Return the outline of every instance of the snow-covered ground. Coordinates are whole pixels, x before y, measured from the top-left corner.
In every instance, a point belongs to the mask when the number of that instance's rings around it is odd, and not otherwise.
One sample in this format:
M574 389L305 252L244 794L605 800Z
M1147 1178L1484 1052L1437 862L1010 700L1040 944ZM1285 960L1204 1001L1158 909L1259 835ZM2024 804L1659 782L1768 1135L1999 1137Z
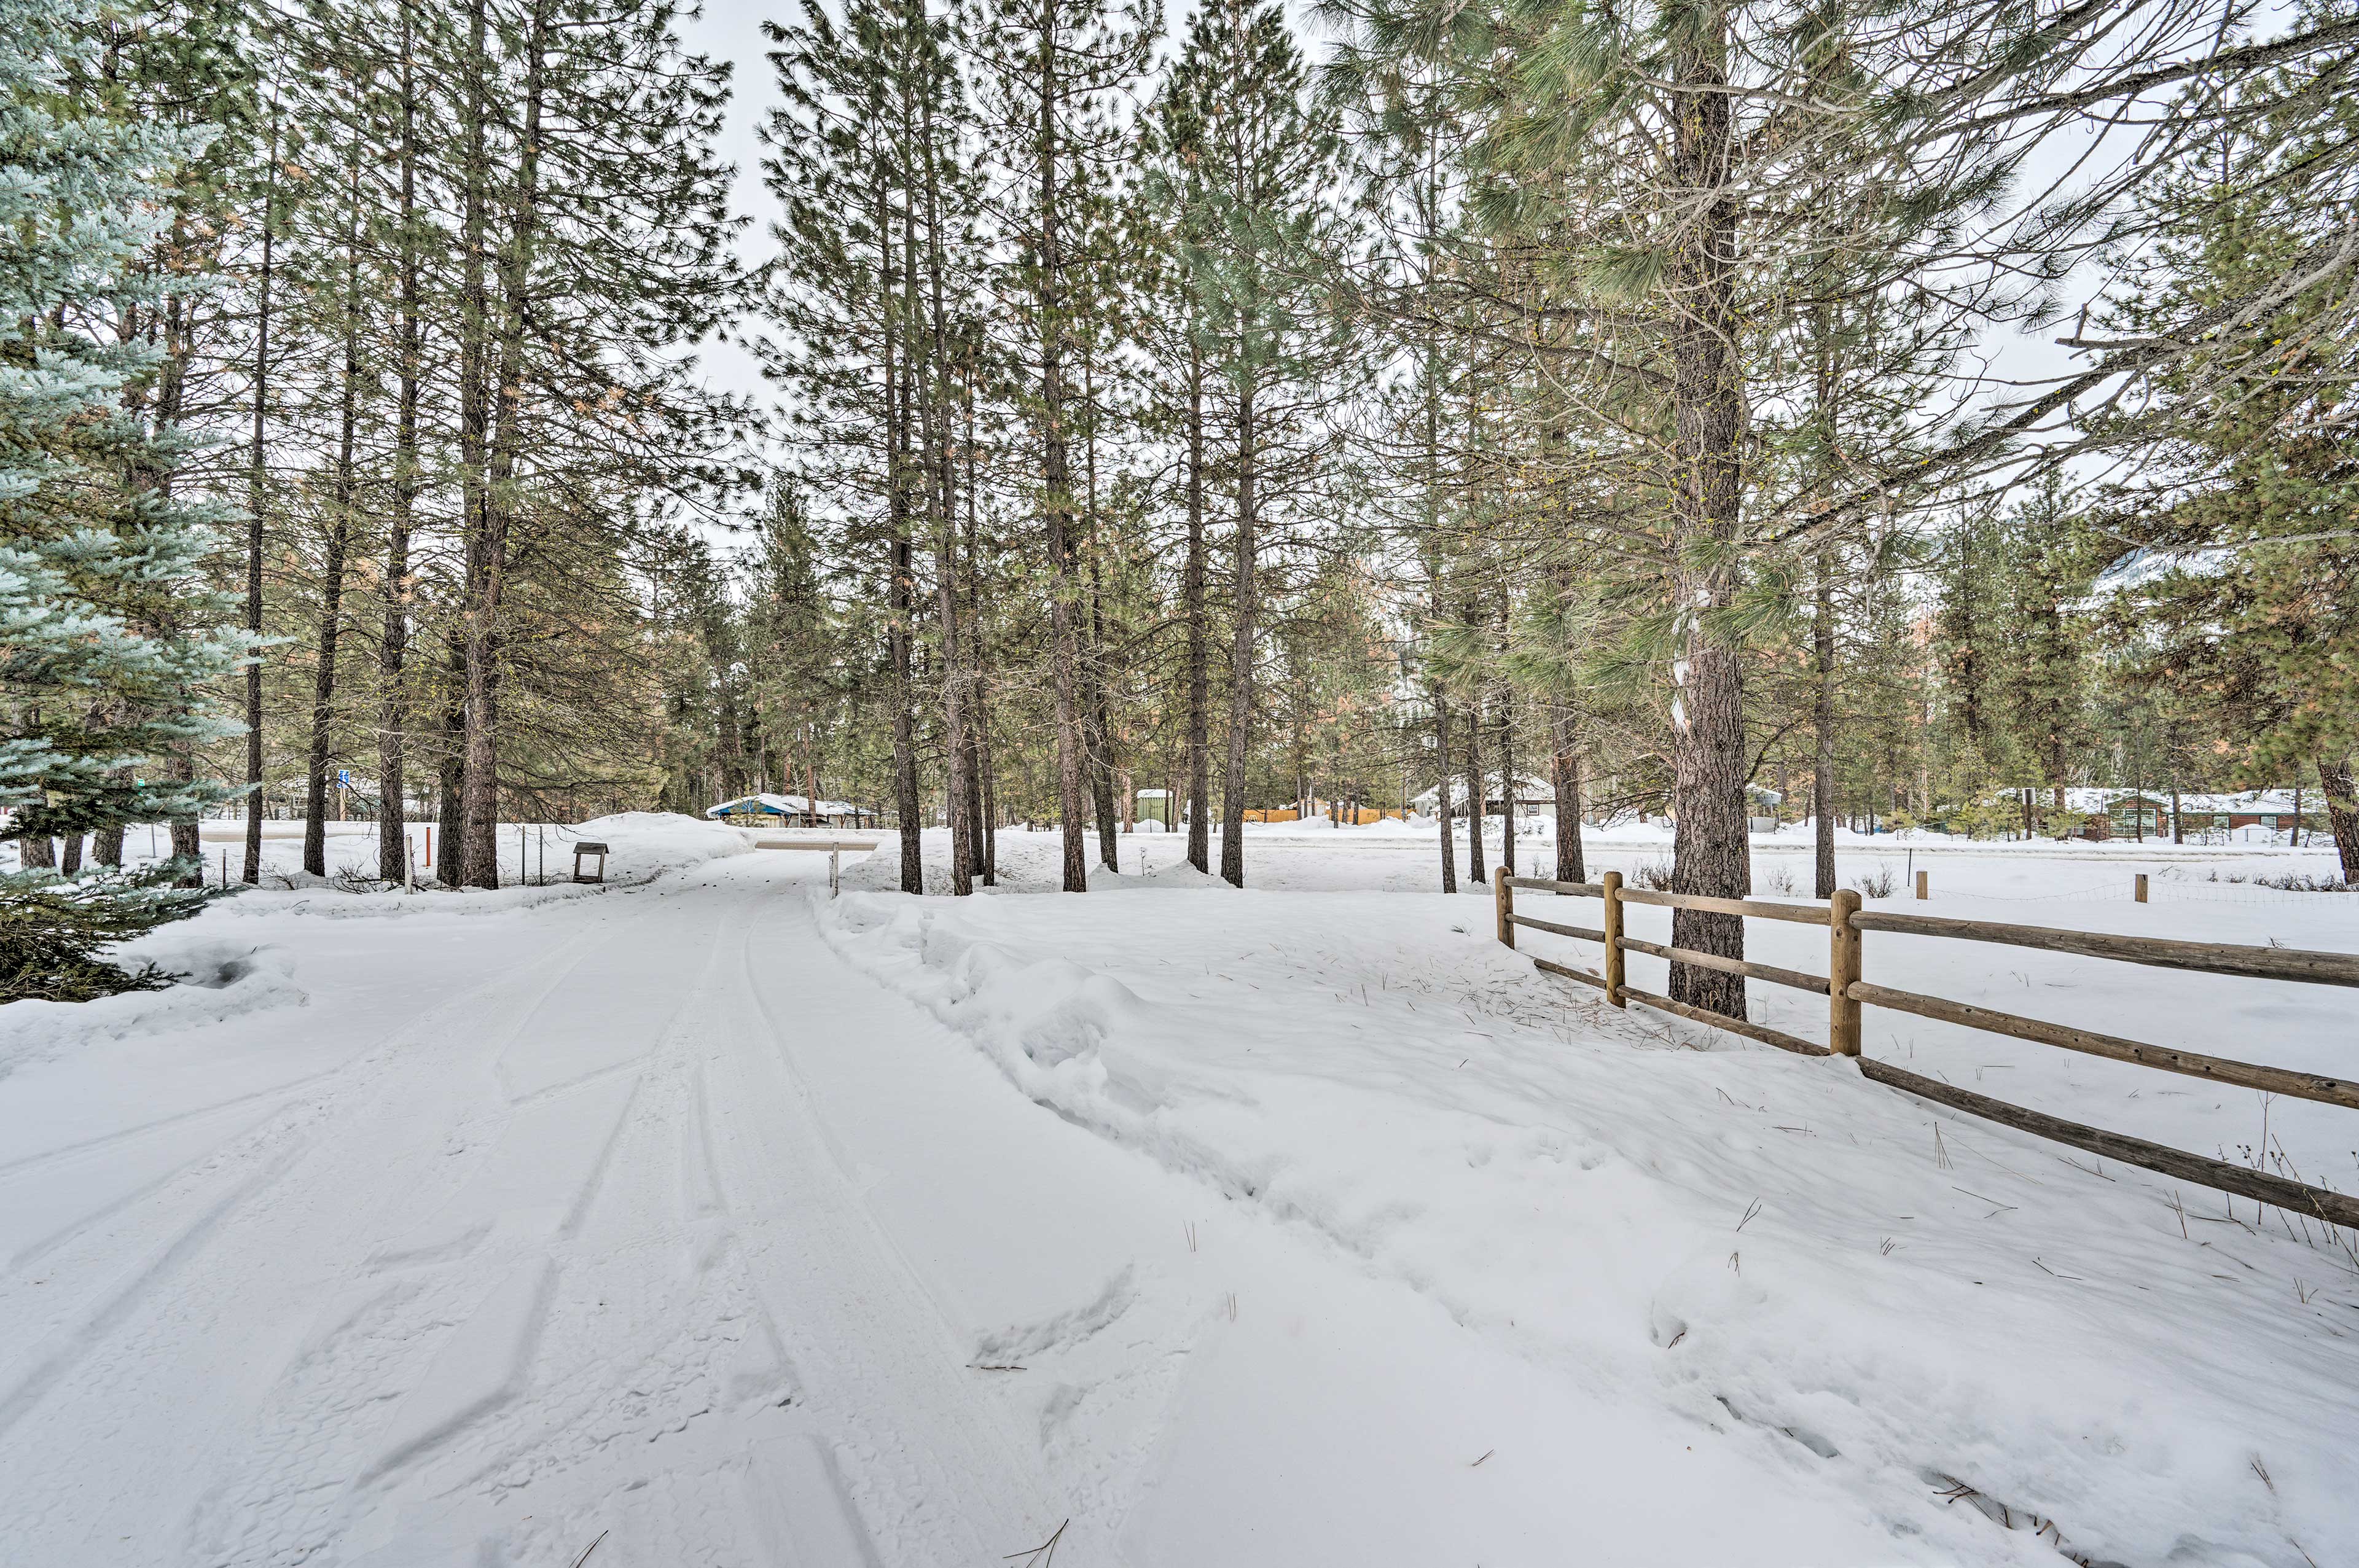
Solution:
M892 836L826 900L824 855L752 851L735 830L655 818L597 825L625 874L613 886L413 895L304 887L245 893L142 945L195 984L80 1007L0 1010L0 1561L45 1563L463 1563L629 1565L1018 1563L1060 1528L1057 1563L1156 1565L2039 1563L2324 1564L2359 1557L2359 1268L2314 1227L1940 1111L1857 1076L1603 1000L1531 969L1532 953L1593 963L1583 944L1527 933L1521 956L1492 942L1487 893L1439 894L1432 838L1408 827L1254 831L1244 893L1186 870L1179 837L1125 838L1119 897L904 898ZM1919 846L1935 896L1895 906L2057 925L2359 951L2359 899L2207 879L2332 868L2316 854ZM1872 935L1866 972L1888 983L2227 1054L2349 1073L2351 994ZM2348 1116L1871 1011L1868 1050L2056 1113L2234 1158L2263 1136L2312 1181L2359 1182ZM1053 835L1000 837L1009 893L1053 883ZM1908 843L1844 844L1843 878L1907 881ZM1642 833L1593 838L1591 867L1638 872L1668 849ZM1817 970L1823 935L1762 923L1756 955ZM1819 1035L1824 1004L1756 987L1773 1022ZM1525 892L1525 908L1591 924L1595 904ZM1785 849L1762 845L1757 891L1777 896Z

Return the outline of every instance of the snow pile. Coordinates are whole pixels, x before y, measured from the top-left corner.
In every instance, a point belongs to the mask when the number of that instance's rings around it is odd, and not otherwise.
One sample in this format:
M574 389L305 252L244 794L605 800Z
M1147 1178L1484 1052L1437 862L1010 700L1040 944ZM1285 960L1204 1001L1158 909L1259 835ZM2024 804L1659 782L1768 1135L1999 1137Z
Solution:
M565 830L569 875L574 840L602 841L610 846L605 875L609 883L637 885L727 856L751 852L754 838L745 831L721 824L671 813L625 812L592 819Z
M755 834L722 824L671 813L625 812L575 825L526 825L521 841L516 825L503 825L500 832L502 887L496 890L426 888L417 895L374 881L375 844L366 846L366 870L349 862L337 876L323 878L289 867L270 866L260 887L241 892L226 905L234 913L250 915L296 913L335 918L364 918L451 913L495 914L595 895L610 888L642 886L723 857L751 852ZM573 883L574 843L584 840L607 844L604 883ZM516 881L520 864L529 877L547 876L547 882Z
M118 952L117 960L133 968L150 962L184 982L160 991L130 992L83 1002L22 1000L0 1005L0 1078L21 1067L54 1059L96 1041L168 1035L277 1007L303 1005L307 992L293 981L293 959L284 947L225 941L181 925L163 928Z
M1315 1235L1440 1303L1462 1325L1615 1400L1669 1409L1710 1428L1754 1434L1771 1460L1855 1493L1892 1534L1896 1556L1925 1561L2299 1563L2359 1537L2359 1500L2341 1474L2359 1431L2359 1271L2332 1240L2220 1198L1948 1113L1864 1080L1846 1062L1799 1060L1641 1013L1618 1014L1495 945L1462 900L1247 894L1233 900L1017 900L949 905L848 896L821 914L836 949L973 1040L1023 1093L1071 1120Z
M1093 892L1210 891L1234 892L1229 883L1216 874L1201 871L1184 859L1182 850L1167 864L1152 865L1147 871L1118 874L1099 864L1091 866L1089 886Z

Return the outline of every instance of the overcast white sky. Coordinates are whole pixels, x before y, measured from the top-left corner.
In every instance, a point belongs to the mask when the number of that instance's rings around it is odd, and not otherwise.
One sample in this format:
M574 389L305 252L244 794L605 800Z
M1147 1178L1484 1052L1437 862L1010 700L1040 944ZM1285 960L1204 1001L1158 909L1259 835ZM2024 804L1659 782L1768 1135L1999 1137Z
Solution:
M727 124L718 150L737 169L732 211L756 221L742 241L743 254L749 264L766 256L772 204L761 186L756 127L774 99L761 23L766 17L794 16L793 0L709 0L701 16L682 26L682 38L690 48L735 64ZM772 395L751 357L734 344L707 344L701 354L713 384L729 391L757 395L766 403Z
M761 186L756 127L771 106L775 96L761 25L766 18L789 20L800 13L799 0L707 0L701 16L681 26L688 46L734 63L733 95L719 151L737 168L733 210L756 220L742 240L744 256L750 265L767 256L772 203ZM2060 329L2049 329L2027 336L2010 330L1984 346L1995 373L2018 381L2066 373L2074 368L2070 353L2051 341ZM708 343L700 355L712 383L727 390L756 395L767 406L775 396L750 356L735 344ZM2070 166L2070 150L2058 146L2051 155L2045 147L2027 172L2031 178L2051 177ZM1164 0L1169 29L1182 27L1192 0ZM1309 31L1303 4L1290 0L1287 7L1299 30ZM2084 297L2098 280L2086 275L2073 280L2076 296ZM2266 33L2276 24L2265 19L2256 30Z

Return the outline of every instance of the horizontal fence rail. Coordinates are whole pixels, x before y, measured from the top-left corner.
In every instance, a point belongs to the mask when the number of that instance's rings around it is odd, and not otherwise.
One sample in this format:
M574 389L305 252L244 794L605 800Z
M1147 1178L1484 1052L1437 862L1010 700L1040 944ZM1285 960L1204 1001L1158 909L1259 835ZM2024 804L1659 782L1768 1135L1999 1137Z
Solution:
M2261 947L2072 931L1962 919L1864 911L1853 917L1855 929L1979 941L2172 968L2241 977L2359 987L2359 955Z
M2191 1154L2144 1140L2098 1130L1998 1100L1872 1059L1860 1061L1862 1075L1925 1098L2093 1153L2341 1225L2359 1228L2359 1198L2275 1176L2255 1169Z
M1860 1009L1870 1004L1980 1031L2234 1086L2359 1109L2359 1083L2145 1043L1872 983L1863 978L1863 935L1869 932L1997 944L2202 973L2310 984L2359 986L2359 955L2183 941L1864 910L1855 892L1839 891L1823 907L1625 888L1619 873L1606 872L1597 883L1510 877L1502 869L1494 877L1499 941L1513 947L1516 926L1604 945L1603 974L1541 958L1532 960L1539 969L1602 989L1615 1007L1635 1002L1803 1055L1854 1057L1864 1076L1925 1099L2087 1152L2332 1223L2359 1228L2359 1197L2028 1109L1861 1055ZM1631 937L1624 932L1623 906L1628 903L1823 926L1829 932L1829 974L1823 977L1728 956ZM1627 985L1625 958L1631 952L1829 997L1829 1040L1823 1045L1744 1018L1731 1017ZM1516 888L1600 899L1603 925L1594 929L1519 915L1513 907Z
M1571 925L1516 914L1510 916L1512 925L1570 937L1597 942L1604 941L1604 934L1602 929Z
M1827 913L1821 908L1745 899L1722 898L1625 887L1620 890L1621 900L1635 903L1777 920L1821 926L1827 924Z
M1824 1056L1832 1054L1827 1047L1745 1019L1734 1018L1625 985L1619 993L1626 1000L1732 1032L1798 1054Z
M2359 1108L2359 1086L2330 1076L2254 1065L2155 1045L1856 980L1849 988L1852 997L1864 1003L2062 1048L2250 1088Z
M1693 949L1658 945L1625 935L1621 944L1628 949L1678 963L1683 963L1760 979L1821 995L1830 995L1831 982L1824 978L1757 962L1731 958Z

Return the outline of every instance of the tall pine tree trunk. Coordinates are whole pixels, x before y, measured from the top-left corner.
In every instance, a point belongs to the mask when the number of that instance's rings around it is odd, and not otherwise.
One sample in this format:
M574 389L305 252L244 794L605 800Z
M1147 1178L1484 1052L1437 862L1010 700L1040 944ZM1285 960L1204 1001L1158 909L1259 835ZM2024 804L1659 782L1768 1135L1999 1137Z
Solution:
M1250 365L1245 371L1238 401L1237 520L1235 531L1233 591L1235 622L1231 659L1230 710L1223 785L1222 876L1236 888L1245 886L1244 828L1246 773L1250 742L1256 614L1256 382Z
M410 60L411 18L406 0L401 17L400 105L397 321L397 390L393 460L392 505L386 543L384 621L379 644L378 778L380 799L378 831L379 878L387 881L408 881L405 671L415 590L409 557L419 481L420 287L416 181L417 157L415 79Z
M176 293L168 299L163 311L167 353L158 387L157 421L160 427L177 427L183 413L187 384L186 372L191 352L191 319L181 295ZM175 880L177 887L194 888L204 885L200 823L192 815L172 817L168 827L173 859L186 867ZM192 780L195 774L193 741L175 742L167 752L168 773L178 781ZM157 479L158 494L169 497L174 476L168 472ZM248 832L258 849L258 823L249 822ZM260 600L257 593L250 608L258 613Z
M1749 770L1739 655L1713 622L1734 596L1745 412L1734 349L1741 329L1734 305L1736 204L1726 185L1733 151L1725 12L1707 0L1688 7L1674 28L1673 71L1678 86L1674 157L1677 184L1692 194L1695 219L1671 258L1670 273L1679 296L1671 356L1677 467L1672 485L1679 660L1672 716L1675 812L1673 892L1741 899L1751 885L1744 792ZM1683 964L1671 967L1670 996L1689 1005L1738 1018L1745 1011L1743 977ZM1728 957L1743 957L1744 933L1740 916L1682 909L1673 912L1673 945Z
M977 453L971 360L966 368L962 388L965 427L963 460L968 601L973 616L970 626L973 713L968 728L970 807L981 880L985 887L996 885L995 844L996 807L989 721L989 648L982 613L983 599L977 514Z
M1038 144L1040 378L1043 499L1052 573L1050 610L1063 892L1087 892L1087 870L1082 821L1082 750L1076 687L1078 657L1072 610L1076 600L1062 356L1064 323L1057 117L1057 0L1041 0L1039 114Z
M494 364L494 391L481 507L482 525L470 568L474 589L468 625L468 669L465 879L470 885L495 889L499 884L497 830L499 803L497 753L502 611L517 500L515 471L523 443L524 355L531 260L538 221L540 121L547 83L546 52L551 0L533 0L525 43L521 127L509 232L497 268L500 319Z
M1438 761L1437 813L1440 833L1441 891L1447 894L1457 892L1457 881L1452 795L1450 709L1438 681L1430 688Z
M346 264L339 396L339 434L331 490L333 513L322 560L321 604L317 640L317 662L307 762L308 771L303 860L307 872L325 877L324 824L344 579L356 498L354 470L361 373L359 339L359 140L354 138L348 175L348 219L343 238Z
M1812 630L1814 752L1812 791L1814 852L1814 897L1830 899L1837 888L1834 851L1834 721L1833 676L1835 652L1833 619L1832 547L1822 544L1818 552Z
M952 848L951 892L958 897L971 895L976 854L968 795L972 753L966 730L965 697L966 679L958 614L955 548L955 475L950 444L943 277L944 265L931 102L922 113L927 242L926 259L930 319L929 333L912 335L926 358L919 383L923 405L929 506L937 582L937 609L940 637L946 809Z
M1504 813L1501 865L1510 876L1516 874L1516 841L1519 789L1515 770L1514 741L1515 700L1513 687L1503 680L1499 685L1495 708L1496 718L1495 735Z
M2359 789L2355 789L2352 768L2348 757L2321 755L2315 760L2327 806L2330 828L2339 854L2342 880L2347 884L2359 885Z
M880 157L874 197L880 279L878 297L886 460L889 569L888 655L891 682L891 736L901 892L923 893L923 805L918 782L912 708L915 589L909 491L913 477L908 430L912 401L908 345L898 340L908 327L897 304L904 277L903 259L897 252L895 220ZM907 203L899 217L906 232Z
M1207 567L1204 530L1204 486L1203 370L1201 349L1190 330L1189 340L1186 481L1187 542L1182 580L1183 618L1186 624L1188 862L1201 873L1210 874L1210 733L1209 632L1206 600Z
M1572 701L1560 698L1551 704L1551 767L1556 824L1556 880L1572 881L1585 881L1582 824L1582 779L1578 715Z
M248 469L248 509L245 572L245 629L258 642L263 629L263 570L266 478L265 460L277 192L278 130L275 118L269 134L257 298L251 442ZM248 790L243 881L250 885L258 883L261 865L264 768L262 673L258 650L245 669L245 780Z
M1439 469L1440 397L1435 386L1435 360L1430 344L1426 355L1424 440L1425 563L1430 592L1430 613L1437 625L1445 618L1443 575L1440 560ZM1450 894L1458 891L1452 792L1450 706L1441 678L1429 667L1428 688L1434 721L1437 752L1437 815L1440 841L1441 891ZM1470 816L1479 835L1481 800L1479 789L1473 795ZM1470 869L1479 864L1479 849L1470 862Z
M464 799L466 722L466 662L464 631L462 626L450 629L445 677L448 687L438 769L436 842L433 847L434 874L442 887L454 889L462 885L465 811Z
M1465 762L1469 799L1469 876L1475 890L1480 892L1487 880L1484 843L1487 807L1487 795L1482 757L1483 747L1484 690L1479 683L1474 687L1468 712L1468 740ZM1470 595L1462 604L1462 622L1471 629L1476 622L1475 602Z
M1085 733L1089 745L1090 780L1098 834L1100 861L1110 870L1119 871L1110 708L1105 673L1106 640L1103 622L1103 553L1100 542L1096 453L1097 411L1093 359L1085 352L1083 362L1083 406L1086 420L1084 439L1086 542L1090 602L1088 646L1085 660Z
M490 768L478 765L474 742L480 734L489 750L495 631L488 605L488 532L491 525L487 466L490 419L491 330L486 250L490 191L485 120L490 112L484 66L489 45L486 0L469 0L468 42L462 76L461 282L459 347L460 406L458 427L463 559L460 682L462 717L457 775L446 765L446 820L455 807L459 824L444 856L452 868L445 885L472 885L484 876L495 887L497 873L494 827L488 815L478 827L479 789L496 802L496 779L469 776Z

